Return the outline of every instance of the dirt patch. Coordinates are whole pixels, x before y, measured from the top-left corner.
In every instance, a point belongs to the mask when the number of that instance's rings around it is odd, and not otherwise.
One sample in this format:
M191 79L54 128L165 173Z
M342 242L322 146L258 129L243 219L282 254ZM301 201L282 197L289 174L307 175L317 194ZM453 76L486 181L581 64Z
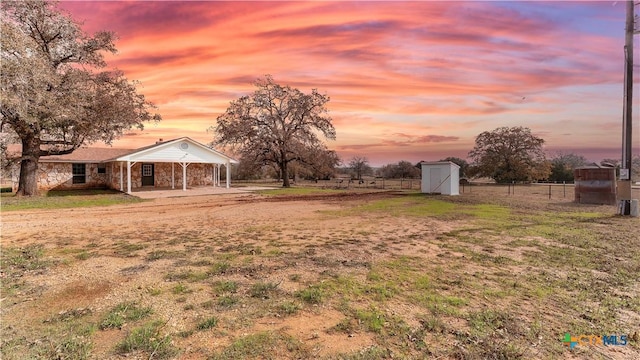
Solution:
M314 309L316 312L306 312L297 316L280 319L271 319L267 321L261 321L250 331L281 330L298 339L312 348L314 356L324 356L339 353L352 352L375 344L372 334L364 332L340 333L332 332L331 329L344 319L345 315L334 310L328 309Z
M638 318L638 281L620 276L616 292L604 286L607 279L637 271L637 258L616 247L609 249L615 263L603 263L580 272L594 258L574 258L568 266L549 256L561 256L570 251L587 256L570 232L565 243L550 236L510 233L510 226L499 231L456 210L444 215L404 215L401 199L410 199L407 203L445 201L464 207L484 203L487 197L475 193L451 199L436 197L417 198L402 192L374 191L316 195L268 196L244 194L158 199L142 203L82 209L14 211L2 214L2 248L43 247L43 265L34 270L16 260L16 268L3 272L2 318L7 340L3 340L3 354L10 360L45 347L68 345L70 329L94 328L74 337L91 343L90 358L119 358L114 347L135 329L155 320L161 322L161 335L170 335L181 359L205 359L223 351L235 350L236 358L252 357L243 346L257 348L274 344L246 344L241 341L269 341L246 337L263 331L287 335L270 341L288 343L291 349L284 349L283 358L334 358L363 351L372 359L390 357L395 353L408 358L469 356L491 357L501 354L509 358L519 358L508 346L492 347L506 337L526 351L546 347L540 357L567 356L560 339L567 327L583 330L585 313L573 303L575 296L591 294L576 274L588 274L603 287L601 297L583 305L587 308L616 303L620 319L610 322L604 317L589 322L631 333ZM126 322L120 329L94 329L118 303L131 302L154 310L148 317ZM531 201L524 210L516 200L503 198L496 202L519 216L520 212L574 211L571 204ZM599 217L594 232L619 226L634 227L615 218ZM89 313L73 319L50 321L75 309L90 309ZM523 323L522 331L511 335L503 327L505 320ZM637 353L637 347L627 347L610 356L620 358ZM381 210L361 211L362 205L381 204ZM598 207L586 207L579 211L600 211Z

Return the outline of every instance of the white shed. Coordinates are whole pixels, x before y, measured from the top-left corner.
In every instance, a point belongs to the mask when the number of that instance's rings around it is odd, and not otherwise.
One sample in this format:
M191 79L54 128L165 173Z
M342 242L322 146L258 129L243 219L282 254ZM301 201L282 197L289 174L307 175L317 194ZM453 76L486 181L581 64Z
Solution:
M423 193L433 193L447 195L459 195L459 171L460 167L456 164L449 161L443 161L439 162L420 162L422 174L421 189Z

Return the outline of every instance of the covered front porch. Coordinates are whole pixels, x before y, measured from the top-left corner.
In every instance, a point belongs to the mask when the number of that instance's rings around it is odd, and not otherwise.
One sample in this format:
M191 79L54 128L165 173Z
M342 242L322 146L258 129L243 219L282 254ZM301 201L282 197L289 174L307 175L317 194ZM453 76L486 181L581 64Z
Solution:
M231 180L231 165L238 162L226 156L189 138L180 138L180 139L164 142L160 142L154 145L117 158L112 160L111 179L112 184L117 183L120 190L131 194L134 189L145 188L169 188L173 190L181 188L186 192L189 186L200 186L221 187L221 171L225 171L225 188L230 188Z

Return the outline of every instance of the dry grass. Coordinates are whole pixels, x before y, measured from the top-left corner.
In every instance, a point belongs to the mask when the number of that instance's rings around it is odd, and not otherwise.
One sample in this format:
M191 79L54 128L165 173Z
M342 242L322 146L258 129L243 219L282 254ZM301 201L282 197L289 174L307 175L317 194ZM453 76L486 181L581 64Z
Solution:
M68 227L73 208L54 216L45 211L16 212L4 218L2 262L2 358L14 359L63 356L70 359L119 358L121 354L199 359L265 358L284 359L313 358L335 359L432 358L473 359L557 358L567 356L626 359L639 357L640 291L640 220L615 216L615 207L576 205L568 198L547 199L541 187L516 187L516 194L504 194L501 187L476 187L459 197L426 196L413 192L328 192L302 191L244 197L207 197L136 204L87 212L82 221L96 224L90 229L77 222L81 237L55 230L36 238L41 226ZM566 348L561 341L565 334L628 334L628 346Z

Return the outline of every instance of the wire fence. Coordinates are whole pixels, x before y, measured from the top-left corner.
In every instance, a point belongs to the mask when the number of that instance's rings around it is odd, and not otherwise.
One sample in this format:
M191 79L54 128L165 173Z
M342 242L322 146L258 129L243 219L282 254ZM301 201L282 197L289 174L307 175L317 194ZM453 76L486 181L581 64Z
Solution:
M459 192L461 196L477 193L489 193L494 196L514 198L531 198L566 201L575 201L575 187L573 183L556 183L500 184L480 182L466 182L459 185ZM421 191L421 179L397 179L377 178L363 179L362 181L345 178L335 178L337 179L312 181L306 180L300 180L292 182L294 186L317 187L325 189L363 190L367 189L374 190L398 190ZM271 179L261 179L263 180L240 181L234 180L233 185L262 185L278 187L283 183L279 180ZM640 198L640 186L634 186L632 193L632 198L636 199Z
M374 178L359 180L355 180L347 178L336 178L328 180L300 180L291 182L292 185L303 186L318 187L328 189L365 189L396 190L421 190L421 179L398 179ZM244 184L269 185L278 186L282 184L282 180L268 179L246 181L238 180L233 181L234 184Z
M550 199L557 198L565 198L569 197L573 199L575 195L575 187L573 183L540 183L518 184L514 183L510 184L470 183L468 184L460 184L460 192L461 194L474 192L474 188L478 191L486 190L488 188L492 189L494 193L509 196L519 196L517 195L527 196L534 195L540 197L547 197Z

